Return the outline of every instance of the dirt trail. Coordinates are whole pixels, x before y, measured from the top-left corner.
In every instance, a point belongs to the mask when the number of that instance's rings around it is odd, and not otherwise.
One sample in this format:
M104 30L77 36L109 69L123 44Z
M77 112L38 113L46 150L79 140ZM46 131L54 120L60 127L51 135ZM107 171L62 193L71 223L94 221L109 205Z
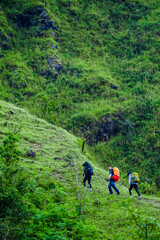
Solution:
M148 203L150 203L156 205L160 205L160 201L147 199L148 198L143 198L141 199Z

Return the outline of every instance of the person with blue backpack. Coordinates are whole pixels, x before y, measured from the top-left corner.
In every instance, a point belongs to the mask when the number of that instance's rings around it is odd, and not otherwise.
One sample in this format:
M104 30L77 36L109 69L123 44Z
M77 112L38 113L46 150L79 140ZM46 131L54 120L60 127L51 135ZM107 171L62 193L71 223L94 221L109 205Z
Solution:
M90 163L86 161L87 162L84 162L82 166L83 166L83 176L84 178L83 183L86 190L86 182L88 179L88 183L90 187L90 191L92 191L91 178L91 177L94 173L93 174L93 169Z

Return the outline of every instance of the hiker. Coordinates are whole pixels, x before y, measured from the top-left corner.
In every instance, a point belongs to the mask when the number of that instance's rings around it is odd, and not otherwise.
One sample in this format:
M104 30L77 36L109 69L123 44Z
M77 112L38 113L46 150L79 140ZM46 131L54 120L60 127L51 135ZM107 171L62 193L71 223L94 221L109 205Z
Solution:
M85 162L84 162L82 166L83 166L83 176L84 178L83 183L86 190L86 182L88 179L88 183L90 187L90 191L92 191L91 181L91 177L93 174L93 169L91 165L91 163L90 165L87 161Z
M141 196L138 188L138 183L140 180L139 175L138 177L138 173L134 173L128 172L127 177L128 175L129 189L129 193L131 198L132 196L132 195L131 191L133 187L136 191L139 197L139 200L141 200Z
M105 180L109 182L109 185L108 186L110 194L114 194L113 193L112 187L116 192L118 196L120 193L118 189L115 185L115 181L116 183L119 179L119 169L115 167L112 169L112 166L108 166L109 174L109 179L104 178L106 179Z

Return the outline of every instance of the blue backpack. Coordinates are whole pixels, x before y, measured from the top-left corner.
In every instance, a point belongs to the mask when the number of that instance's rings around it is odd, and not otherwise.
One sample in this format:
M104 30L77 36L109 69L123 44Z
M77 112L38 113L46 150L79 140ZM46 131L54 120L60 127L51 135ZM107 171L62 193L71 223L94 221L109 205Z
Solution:
M93 168L90 163L88 163L87 161L83 163L83 166L87 166L87 172L91 174L92 176L94 174L93 169Z

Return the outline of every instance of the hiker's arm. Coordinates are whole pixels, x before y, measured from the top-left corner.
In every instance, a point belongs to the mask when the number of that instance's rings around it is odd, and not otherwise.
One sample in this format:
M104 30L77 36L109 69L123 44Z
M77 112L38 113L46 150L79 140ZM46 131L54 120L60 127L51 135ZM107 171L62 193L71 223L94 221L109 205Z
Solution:
M109 181L112 176L112 169L110 169L109 176Z
M129 189L131 185L131 173L128 178L129 185Z
M105 178L106 181L109 182L109 179Z

